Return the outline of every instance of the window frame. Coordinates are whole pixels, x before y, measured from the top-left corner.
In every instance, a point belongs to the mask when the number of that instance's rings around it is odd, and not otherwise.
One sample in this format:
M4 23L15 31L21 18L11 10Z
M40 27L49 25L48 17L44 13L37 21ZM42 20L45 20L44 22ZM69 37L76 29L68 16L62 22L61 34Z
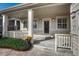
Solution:
M26 28L28 29L28 20L23 20L23 28ZM24 22L27 22L27 23L24 27ZM26 26L27 27L25 27L25 26Z
M36 29L38 28L38 25L37 20L33 20L33 28Z
M68 27L67 21L67 17L58 17L57 20L57 29L67 29L68 28L67 25ZM58 23L59 19L61 19L60 23ZM60 24L60 28L59 26Z
M20 30L20 20L13 19L8 21L8 31L13 31ZM14 24L12 25L13 29L9 29L11 27L9 23L10 21L14 21ZM17 22L19 21L19 27L16 26L18 26Z

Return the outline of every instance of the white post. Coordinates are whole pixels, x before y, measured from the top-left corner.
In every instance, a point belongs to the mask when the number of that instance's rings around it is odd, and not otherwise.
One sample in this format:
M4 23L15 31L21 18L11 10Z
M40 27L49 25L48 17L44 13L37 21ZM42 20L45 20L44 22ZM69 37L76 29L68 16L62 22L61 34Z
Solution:
M33 13L32 9L28 9L28 36L31 36L32 38L33 30L33 23L32 25L33 21Z
M3 19L3 29L2 36L5 37L6 35L7 29L7 25L8 19L7 15L2 14L4 15L2 15Z
M55 34L55 52L57 52L57 34Z

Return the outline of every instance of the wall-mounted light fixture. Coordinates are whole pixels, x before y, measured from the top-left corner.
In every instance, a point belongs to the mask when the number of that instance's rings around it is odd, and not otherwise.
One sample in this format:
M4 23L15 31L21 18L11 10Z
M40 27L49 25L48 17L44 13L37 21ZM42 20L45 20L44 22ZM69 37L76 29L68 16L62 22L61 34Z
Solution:
M39 18L39 21L42 21L42 18Z
M55 20L55 18L52 18L53 23Z

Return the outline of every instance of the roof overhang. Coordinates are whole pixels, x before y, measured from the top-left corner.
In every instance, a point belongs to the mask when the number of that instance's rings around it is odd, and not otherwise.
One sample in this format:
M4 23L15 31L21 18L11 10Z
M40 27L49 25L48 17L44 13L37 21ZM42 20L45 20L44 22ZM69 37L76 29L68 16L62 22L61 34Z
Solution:
M38 8L42 6L52 6L53 5L54 6L59 5L63 5L68 3L58 3L60 4L54 3L23 3L25 4L20 4L13 7L8 8L4 10L2 10L1 9L0 14L4 14L10 12L21 10L25 9L29 9L32 8L30 9L34 8Z
M26 9L28 9L41 6L48 5L52 3L26 3L24 4L16 5L16 6L8 8L4 10L2 10L1 9L0 14L8 13L9 12L21 10Z

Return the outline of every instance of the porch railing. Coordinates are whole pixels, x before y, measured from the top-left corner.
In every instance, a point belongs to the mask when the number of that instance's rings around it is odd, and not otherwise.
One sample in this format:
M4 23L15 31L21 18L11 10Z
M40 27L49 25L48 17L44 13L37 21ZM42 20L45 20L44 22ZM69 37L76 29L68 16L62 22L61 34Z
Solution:
M71 38L70 34L55 34L55 50L56 52L58 48L70 48L71 50Z
M7 31L6 33L6 37L10 37L17 38L22 38L23 40L23 37L27 35L27 32L25 31Z

